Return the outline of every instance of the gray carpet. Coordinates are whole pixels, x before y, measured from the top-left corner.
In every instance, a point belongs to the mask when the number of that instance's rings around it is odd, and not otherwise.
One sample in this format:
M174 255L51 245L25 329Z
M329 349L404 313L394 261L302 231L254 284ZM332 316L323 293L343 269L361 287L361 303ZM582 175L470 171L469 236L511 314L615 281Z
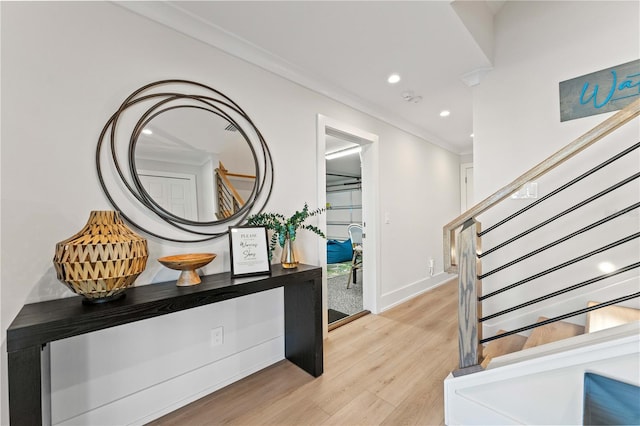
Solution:
M349 289L346 288L348 277L348 268L346 273L338 274L328 274L327 284L328 290L328 308L350 315L363 311L362 286L362 270L358 270L356 284L352 283Z

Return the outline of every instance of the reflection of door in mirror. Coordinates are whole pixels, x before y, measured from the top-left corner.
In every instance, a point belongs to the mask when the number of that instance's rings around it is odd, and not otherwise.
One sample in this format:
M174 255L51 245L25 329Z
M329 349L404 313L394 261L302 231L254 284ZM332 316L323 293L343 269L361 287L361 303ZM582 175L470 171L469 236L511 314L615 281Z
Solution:
M138 175L142 181L141 170L152 171L155 176L190 175L195 177L193 193L196 201L193 215L196 222L214 222L226 216L221 217L218 202L218 187L216 183L216 170L221 161L232 173L256 175L256 168L254 158L249 145L240 132L225 119L209 111L195 108L178 108L163 112L148 122L137 141L135 152L135 162ZM245 181L235 184L246 201L252 192L256 180ZM168 211L185 219L191 219L192 216L183 215L164 206L165 198L159 199L143 184L144 189L154 201ZM169 195L157 189L159 198Z
M196 194L196 177L193 175L162 172L139 171L139 177L144 188L153 200L161 207L165 210L177 216L191 220L198 220L198 210Z

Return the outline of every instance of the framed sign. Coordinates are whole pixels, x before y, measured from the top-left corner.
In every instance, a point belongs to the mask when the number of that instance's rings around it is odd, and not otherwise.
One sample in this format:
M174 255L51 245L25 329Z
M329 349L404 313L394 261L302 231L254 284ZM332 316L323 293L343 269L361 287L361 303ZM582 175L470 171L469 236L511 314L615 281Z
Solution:
M231 262L231 277L271 274L271 264L269 260L269 251L267 233L266 227L258 226L239 226L235 227L229 227L230 254Z
M640 97L640 59L629 62L564 81L559 82L561 122L603 113L620 110Z

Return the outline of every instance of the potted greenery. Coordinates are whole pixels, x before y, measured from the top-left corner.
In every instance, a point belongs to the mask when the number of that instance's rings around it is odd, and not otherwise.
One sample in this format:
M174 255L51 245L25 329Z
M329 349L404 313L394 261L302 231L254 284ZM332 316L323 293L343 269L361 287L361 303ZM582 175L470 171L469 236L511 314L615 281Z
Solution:
M298 229L305 229L313 232L322 238L326 238L323 232L315 226L303 223L308 218L320 214L326 209L320 208L310 211L307 203L305 203L303 209L294 213L291 217L287 218L283 215L279 213L260 213L248 217L247 224L255 226L264 226L273 232L270 239L269 250L269 257L271 260L273 251L277 243L283 248L281 261L284 268L296 268L298 263L292 244L295 240Z

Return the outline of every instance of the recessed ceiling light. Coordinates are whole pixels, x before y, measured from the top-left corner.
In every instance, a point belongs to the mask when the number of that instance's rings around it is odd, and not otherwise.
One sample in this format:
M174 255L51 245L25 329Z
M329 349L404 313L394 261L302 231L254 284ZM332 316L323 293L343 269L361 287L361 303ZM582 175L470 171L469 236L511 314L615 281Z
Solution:
M446 110L442 110L439 115L442 117L446 117L450 115L450 111Z
M598 268L604 273L609 273L615 271L616 268L615 265L610 262L602 262L598 264Z
M151 135L153 133L151 129L146 128L142 130L142 133L147 135Z
M387 80L389 84L394 84L398 83L401 79L400 75L396 73L394 73L389 76Z
M470 136L472 138L474 138L474 133L471 133Z

